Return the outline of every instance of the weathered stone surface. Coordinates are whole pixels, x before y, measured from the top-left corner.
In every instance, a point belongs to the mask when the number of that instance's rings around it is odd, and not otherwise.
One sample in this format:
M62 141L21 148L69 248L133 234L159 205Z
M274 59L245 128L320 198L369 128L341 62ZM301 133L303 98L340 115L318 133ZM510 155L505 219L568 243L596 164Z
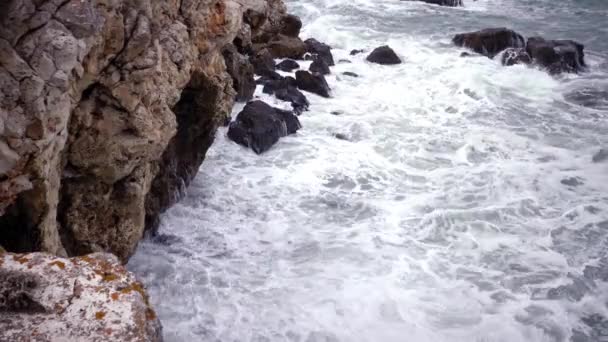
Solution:
M300 69L300 65L295 61L290 59L287 59L283 61L276 65L276 69L287 72L291 72L296 69Z
M125 261L133 252L146 224L153 226L159 213L173 203L177 194L195 175L214 136L216 128L226 119L232 106L235 92L221 52L225 45L234 41L237 34L243 39L254 38L267 31L279 32L286 9L281 0L213 0L187 1L67 0L61 1L7 0L2 2L0 14L0 128L0 244L10 251L45 251L60 255L110 251ZM248 11L262 13L262 20L243 32L243 14Z
M267 49L274 58L282 58L301 59L306 52L306 46L300 38L296 37L287 36L280 33L267 43L260 45L263 48ZM255 51L255 45L254 48Z
M56 257L45 253L13 254L0 251L0 341L38 341L43 342L66 341L124 341L151 342L162 341L161 325L153 309L150 305L144 287L121 264L115 256L108 254L94 254L69 259Z
M255 53L250 59L252 64L254 68L254 71L257 75L264 76L272 75L276 69L276 63L273 57L267 49L263 49Z
M301 126L297 117L291 112L272 107L261 101L254 101L247 104L243 110L238 114L235 120L230 124L227 137L239 144L250 148L259 155L269 149L282 137L296 132Z
M486 56L492 58L502 51L508 48L521 48L525 46L525 41L524 37L510 29L502 28L491 28L483 30L455 35L452 40L455 45L468 48L478 53Z

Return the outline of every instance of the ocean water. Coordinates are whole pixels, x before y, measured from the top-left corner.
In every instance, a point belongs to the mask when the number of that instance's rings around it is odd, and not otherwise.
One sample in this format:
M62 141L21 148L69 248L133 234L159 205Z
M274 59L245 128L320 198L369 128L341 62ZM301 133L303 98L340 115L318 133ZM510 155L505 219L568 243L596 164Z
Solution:
M608 2L604 0L465 0L465 8L446 8L422 3L392 0L288 0L288 9L304 19L303 37L314 37L333 46L335 59L348 59L353 63L337 63L328 79L334 94L329 100L309 94L311 109L300 117L304 128L260 156L226 139L226 129L219 129L216 140L185 198L163 216L159 237L143 241L128 266L144 281L164 326L166 341L419 342L491 342L548 341L600 342L608 339L608 162L592 163L592 156L608 144ZM553 77L540 70L523 66L504 67L488 58L459 58L462 49L452 46L450 38L457 33L497 26L507 26L526 36L539 35L552 39L574 39L586 44L587 73ZM399 66L378 66L365 62L365 54L349 56L350 49L370 49L383 44L390 44L405 62ZM290 106L257 91L260 98L276 106ZM341 75L347 71L361 75L357 78ZM348 140L335 139L337 133L347 136Z

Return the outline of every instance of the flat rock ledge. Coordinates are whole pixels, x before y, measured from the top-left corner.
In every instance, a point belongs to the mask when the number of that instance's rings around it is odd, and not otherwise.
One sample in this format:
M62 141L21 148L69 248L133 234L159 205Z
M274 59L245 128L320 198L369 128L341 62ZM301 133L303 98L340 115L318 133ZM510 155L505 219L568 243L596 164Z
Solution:
M0 341L143 341L162 341L161 325L154 311L149 304L147 295L141 283L137 281L134 275L126 270L115 255L100 253L71 258L62 258L43 253L17 254L7 253L0 250Z

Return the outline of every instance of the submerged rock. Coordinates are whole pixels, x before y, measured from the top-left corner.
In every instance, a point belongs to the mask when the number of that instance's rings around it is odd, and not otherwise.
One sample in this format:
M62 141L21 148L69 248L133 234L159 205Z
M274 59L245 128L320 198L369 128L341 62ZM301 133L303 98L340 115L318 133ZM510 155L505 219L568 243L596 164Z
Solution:
M307 52L312 55L316 55L323 59L328 66L334 66L335 64L333 56L331 52L331 47L328 45L320 42L313 38L305 40L306 48Z
M360 54L364 52L364 50L360 49L354 49L352 50L351 50L349 54L352 56L354 56Z
M302 127L297 117L291 112L272 107L261 101L254 101L247 104L230 125L228 132L228 137L235 142L244 146L249 147L259 155L269 149L282 137L294 133Z
M67 259L52 256L44 253L16 254L0 252L0 341L118 341L157 342L162 341L162 329L156 314L149 303L144 287L121 264L115 256L108 254L95 254Z
M300 65L295 61L291 59L287 59L283 61L276 65L276 69L287 72L291 72L296 69L300 69Z
M490 28L483 30L455 35L452 40L455 45L468 48L478 53L486 56L492 58L502 51L508 48L523 48L525 45L524 37L510 29L502 28Z
M330 97L330 89L328 84L324 76L318 73L313 74L307 71L300 70L296 72L296 80L298 88L327 98Z
M313 73L318 73L323 75L327 75L331 73L330 68L325 61L321 58L317 56L316 56L311 64L309 68L309 71Z
M346 76L353 77L359 77L359 75L353 72L348 72L349 71L341 73Z
M279 100L290 102L295 113L298 115L309 109L309 103L305 95L297 89L297 81L289 76L276 80L270 80L264 84L263 92L269 94L274 94Z
M593 163L598 163L603 162L608 160L608 149L600 149L597 153L593 155L592 160Z
M382 46L373 50L367 58L367 61L378 64L385 65L390 65L401 64L402 62L393 49L388 46Z
M564 72L576 73L582 71L586 65L584 59L584 45L574 41L568 40L546 40L540 37L530 37L526 45L526 51L537 65L547 69L552 74L558 74Z

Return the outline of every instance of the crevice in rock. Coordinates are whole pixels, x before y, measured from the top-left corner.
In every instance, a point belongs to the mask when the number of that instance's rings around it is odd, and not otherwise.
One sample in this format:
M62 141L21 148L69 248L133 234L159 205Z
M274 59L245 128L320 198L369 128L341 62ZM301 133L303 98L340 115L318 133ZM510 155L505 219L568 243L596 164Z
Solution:
M4 215L0 217L0 245L10 252L19 253L23 253L39 251L41 247L41 238L40 231L38 227L41 214L32 208L37 208L35 201L35 190L30 190L19 195L16 201L8 207Z
M158 166L159 170L152 184L151 189L146 198L146 229L155 231L159 224L158 216L182 197L183 193L196 174L205 157L207 151L213 142L219 122L216 108L223 90L203 73L195 72L182 92L180 99L173 108L178 126L177 132L166 149Z

